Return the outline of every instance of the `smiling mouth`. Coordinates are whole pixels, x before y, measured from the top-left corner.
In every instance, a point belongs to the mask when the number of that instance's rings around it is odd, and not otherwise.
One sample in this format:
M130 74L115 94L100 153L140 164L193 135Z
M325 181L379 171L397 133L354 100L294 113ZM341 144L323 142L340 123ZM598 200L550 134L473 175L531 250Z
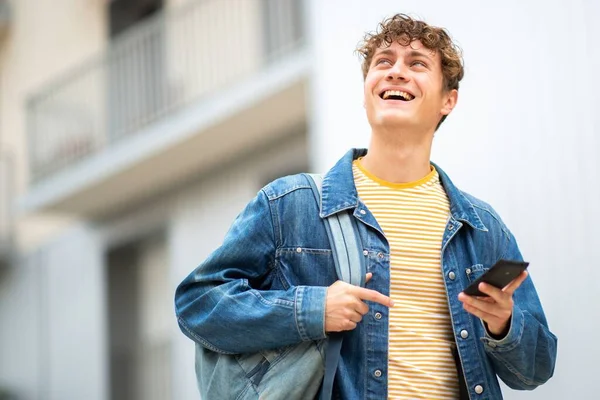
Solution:
M414 99L415 97L409 93L403 91L393 90L386 90L380 94L380 97L384 100L393 100L410 101Z

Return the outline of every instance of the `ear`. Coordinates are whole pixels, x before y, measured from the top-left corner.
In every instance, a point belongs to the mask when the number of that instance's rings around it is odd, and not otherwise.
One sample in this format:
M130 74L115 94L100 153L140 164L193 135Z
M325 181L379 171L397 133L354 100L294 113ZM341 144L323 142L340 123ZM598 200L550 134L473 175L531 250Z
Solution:
M442 115L449 115L450 113L456 105L458 98L458 90L454 89L444 93L443 98L443 102L444 100L443 106L440 112L441 112Z

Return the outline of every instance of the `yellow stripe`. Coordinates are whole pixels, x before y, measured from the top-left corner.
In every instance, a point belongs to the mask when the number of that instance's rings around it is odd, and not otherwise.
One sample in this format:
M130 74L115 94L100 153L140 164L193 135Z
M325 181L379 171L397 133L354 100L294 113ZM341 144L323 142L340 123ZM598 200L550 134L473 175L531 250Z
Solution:
M426 176L420 180L415 182L407 183L403 183L399 184L387 182L376 177L368 172L362 165L359 159L354 162L354 166L358 168L364 177L363 179L367 179L376 184L384 186L391 188L400 189L408 189L416 187L423 184L427 183L435 173L433 167L431 168L431 172Z
M457 371L451 351L454 341L440 262L442 239L449 214L449 201L439 180L439 176L433 167L431 173L419 181L399 185L383 181L364 170L359 161L355 161L353 167L355 182L359 196L374 216L385 234L390 246L390 294L396 305L390 309L389 322L389 362L388 397L395 399L446 399L457 398L459 393Z

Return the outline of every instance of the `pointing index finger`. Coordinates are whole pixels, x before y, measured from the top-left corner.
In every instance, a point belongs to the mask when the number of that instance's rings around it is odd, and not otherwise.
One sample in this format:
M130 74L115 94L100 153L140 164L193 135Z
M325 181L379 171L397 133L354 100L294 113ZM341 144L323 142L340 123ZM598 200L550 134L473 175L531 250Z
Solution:
M375 302L383 305L391 308L394 304L392 299L384 295L377 291L370 289L360 287L356 287L355 294L362 300L366 300Z

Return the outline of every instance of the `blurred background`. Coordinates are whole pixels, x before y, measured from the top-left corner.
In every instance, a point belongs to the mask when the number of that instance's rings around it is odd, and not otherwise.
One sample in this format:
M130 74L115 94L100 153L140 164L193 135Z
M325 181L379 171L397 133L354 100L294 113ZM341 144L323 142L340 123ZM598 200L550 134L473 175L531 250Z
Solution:
M559 357L554 379L530 394L505 389L506 399L597 399L597 377L600 372L600 349L596 344L600 329L600 268L596 250L600 244L599 133L600 3L592 0L472 1L311 0L0 0L0 399L151 399L197 399L193 343L179 332L173 313L173 296L176 285L220 243L233 218L261 187L276 177L300 171L326 171L350 147L367 147L370 133L362 105L362 79L359 60L353 52L359 39L385 17L400 11L447 28L464 51L466 70L457 107L435 136L433 157L461 188L491 203L516 235L545 308L550 326L559 338Z

